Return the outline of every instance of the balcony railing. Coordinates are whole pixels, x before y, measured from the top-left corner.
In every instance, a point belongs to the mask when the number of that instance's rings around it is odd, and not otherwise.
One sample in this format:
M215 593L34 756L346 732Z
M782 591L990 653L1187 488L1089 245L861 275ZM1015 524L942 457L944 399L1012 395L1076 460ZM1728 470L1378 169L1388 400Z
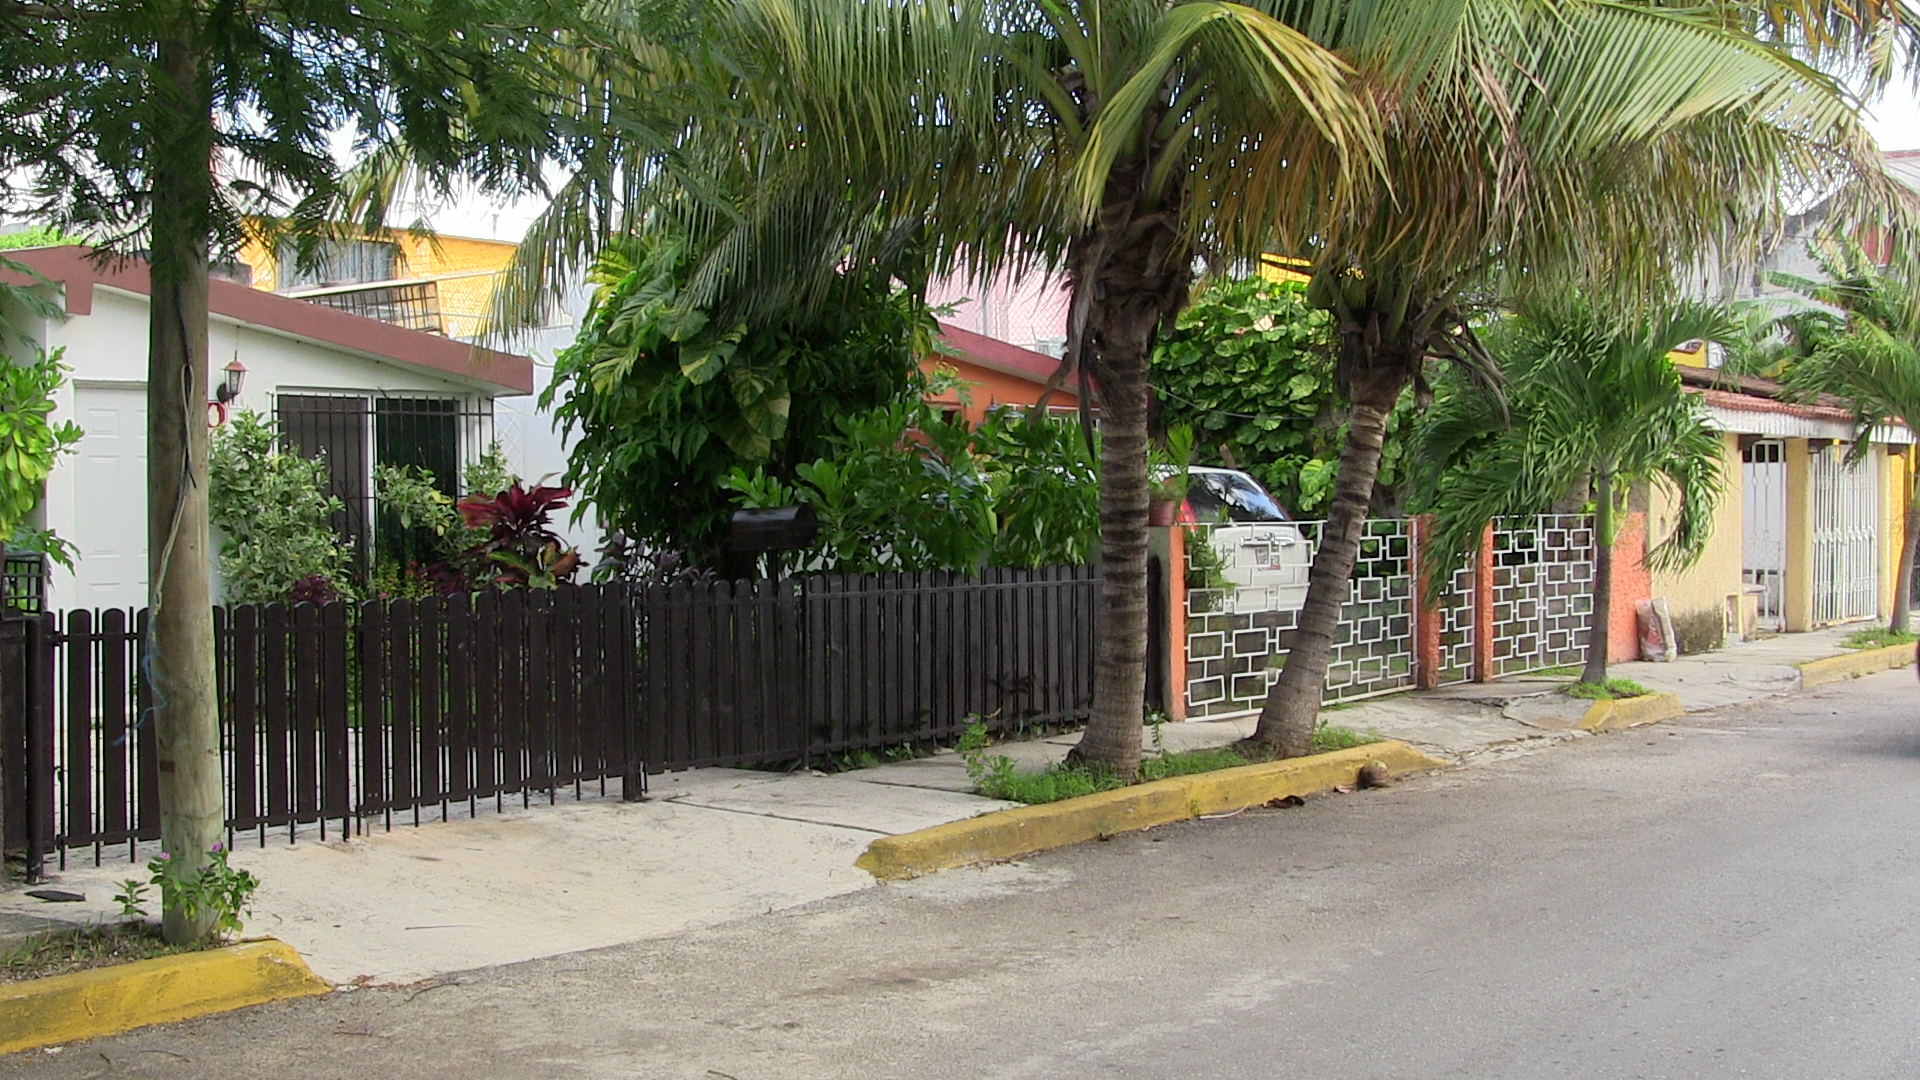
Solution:
M437 280L408 282L385 282L304 290L289 294L296 298L391 324L435 334L444 334L446 329L440 303Z

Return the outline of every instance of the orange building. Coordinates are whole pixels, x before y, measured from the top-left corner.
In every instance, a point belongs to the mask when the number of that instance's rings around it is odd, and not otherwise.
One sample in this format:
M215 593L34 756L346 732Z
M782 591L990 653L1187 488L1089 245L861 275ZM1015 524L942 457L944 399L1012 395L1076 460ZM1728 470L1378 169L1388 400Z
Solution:
M929 401L944 411L960 413L971 424L979 422L995 406L1034 406L1059 366L1059 359L942 322L939 329L943 350L923 360L920 369L929 373L943 367L956 372L962 384L929 397ZM1078 412L1077 380L1069 377L1048 398L1047 411L1068 416Z

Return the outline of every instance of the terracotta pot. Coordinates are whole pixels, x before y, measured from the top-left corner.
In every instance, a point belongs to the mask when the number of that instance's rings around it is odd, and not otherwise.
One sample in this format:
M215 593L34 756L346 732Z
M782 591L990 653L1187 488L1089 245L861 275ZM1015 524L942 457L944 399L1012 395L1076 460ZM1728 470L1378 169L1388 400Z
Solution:
M1147 514L1147 523L1149 527L1165 527L1173 525L1179 505L1178 500L1168 500L1154 499L1149 502Z

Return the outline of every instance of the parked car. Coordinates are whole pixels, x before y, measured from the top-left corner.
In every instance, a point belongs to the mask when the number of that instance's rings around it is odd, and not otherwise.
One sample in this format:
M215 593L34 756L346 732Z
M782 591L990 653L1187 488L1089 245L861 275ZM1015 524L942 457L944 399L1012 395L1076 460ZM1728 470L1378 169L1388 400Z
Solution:
M1297 611L1304 606L1313 548L1289 514L1258 481L1243 471L1198 465L1190 468L1187 497L1176 513L1176 522L1206 527L1193 530L1190 536L1204 535L1224 564L1219 569L1231 591L1227 610L1264 610Z

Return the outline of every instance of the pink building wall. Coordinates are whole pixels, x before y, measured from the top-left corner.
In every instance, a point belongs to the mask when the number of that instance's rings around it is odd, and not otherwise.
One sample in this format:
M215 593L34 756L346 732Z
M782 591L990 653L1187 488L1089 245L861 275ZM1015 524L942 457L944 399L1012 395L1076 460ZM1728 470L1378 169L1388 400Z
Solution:
M951 304L952 312L938 316L944 323L1051 356L1058 356L1064 347L1069 297L1062 278L1033 272L1017 280L998 279L984 284L958 279L937 280L929 285L927 300L936 309Z

